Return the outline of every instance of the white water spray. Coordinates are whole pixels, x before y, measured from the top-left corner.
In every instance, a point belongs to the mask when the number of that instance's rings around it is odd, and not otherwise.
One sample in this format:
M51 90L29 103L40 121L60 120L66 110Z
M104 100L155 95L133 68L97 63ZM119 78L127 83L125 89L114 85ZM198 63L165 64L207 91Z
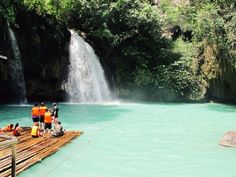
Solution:
M69 97L68 101L73 102L106 102L110 100L110 91L104 76L104 73L101 65L92 47L81 38L78 34L71 30L71 38L69 47L70 63L69 73L67 82L64 85L66 91Z
M21 59L20 52L16 38L14 33L8 24L8 32L11 45L12 53L13 51L13 58L11 59L9 59L10 72L10 76L12 81L12 86L15 92L15 101L19 102L20 103L25 103L27 102L26 95L25 81L24 78L23 69Z

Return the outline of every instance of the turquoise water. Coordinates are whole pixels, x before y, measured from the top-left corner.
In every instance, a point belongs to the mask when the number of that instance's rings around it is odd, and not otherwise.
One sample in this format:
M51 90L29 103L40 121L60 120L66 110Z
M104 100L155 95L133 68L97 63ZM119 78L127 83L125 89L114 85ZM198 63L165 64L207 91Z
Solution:
M229 130L236 130L236 107L219 104L150 104L142 103L138 104L124 103L119 104L97 105L69 104L59 104L60 113L59 115L64 127L69 130L83 130L84 134L79 138L74 141L63 148L58 152L20 174L19 177L235 177L236 149L223 147L218 145L219 141L225 132ZM14 123L19 121L22 126L31 126L30 112L31 106L0 106L0 126L3 126L10 121Z

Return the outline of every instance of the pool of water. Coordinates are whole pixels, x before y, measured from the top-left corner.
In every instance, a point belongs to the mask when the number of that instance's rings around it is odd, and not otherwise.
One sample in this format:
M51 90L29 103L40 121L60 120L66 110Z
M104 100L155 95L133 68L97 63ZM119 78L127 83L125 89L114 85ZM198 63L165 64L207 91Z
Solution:
M80 104L67 104L61 103L59 106L59 117L65 129L70 130L83 130L84 134L71 143L65 146L58 152L33 166L18 176L21 177L117 177L235 177L236 149L223 147L218 145L219 141L227 130L236 130L236 107L220 104L172 104L122 103L102 105ZM0 106L0 126L2 127L10 122L14 123L19 122L21 126L31 126L32 122L30 117L31 109L30 105L21 106L13 105Z

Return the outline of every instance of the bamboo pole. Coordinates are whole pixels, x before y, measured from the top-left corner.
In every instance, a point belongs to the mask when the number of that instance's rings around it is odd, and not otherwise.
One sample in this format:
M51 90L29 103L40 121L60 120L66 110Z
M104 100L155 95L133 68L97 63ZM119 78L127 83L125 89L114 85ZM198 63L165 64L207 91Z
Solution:
M15 177L16 175L16 144L13 144L12 147L12 169L11 173L12 177Z

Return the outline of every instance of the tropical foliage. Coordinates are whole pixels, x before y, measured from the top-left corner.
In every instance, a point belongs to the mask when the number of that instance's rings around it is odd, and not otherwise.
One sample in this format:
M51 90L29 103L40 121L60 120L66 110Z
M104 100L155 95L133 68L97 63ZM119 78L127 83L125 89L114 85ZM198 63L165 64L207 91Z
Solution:
M180 97L187 100L200 100L204 99L211 81L224 74L222 68L226 67L236 73L236 3L232 0L188 0L190 1L166 0L152 1L144 0L50 0L21 0L20 3L29 11L33 11L40 15L49 14L62 23L66 24L68 28L74 28L88 41L93 45L103 64L110 72L115 77L116 85L120 88L132 89L138 87L145 89L151 89L150 97L157 95L156 93L164 89L168 89ZM9 18L14 17L14 11L13 7L9 1L0 1L0 17Z

